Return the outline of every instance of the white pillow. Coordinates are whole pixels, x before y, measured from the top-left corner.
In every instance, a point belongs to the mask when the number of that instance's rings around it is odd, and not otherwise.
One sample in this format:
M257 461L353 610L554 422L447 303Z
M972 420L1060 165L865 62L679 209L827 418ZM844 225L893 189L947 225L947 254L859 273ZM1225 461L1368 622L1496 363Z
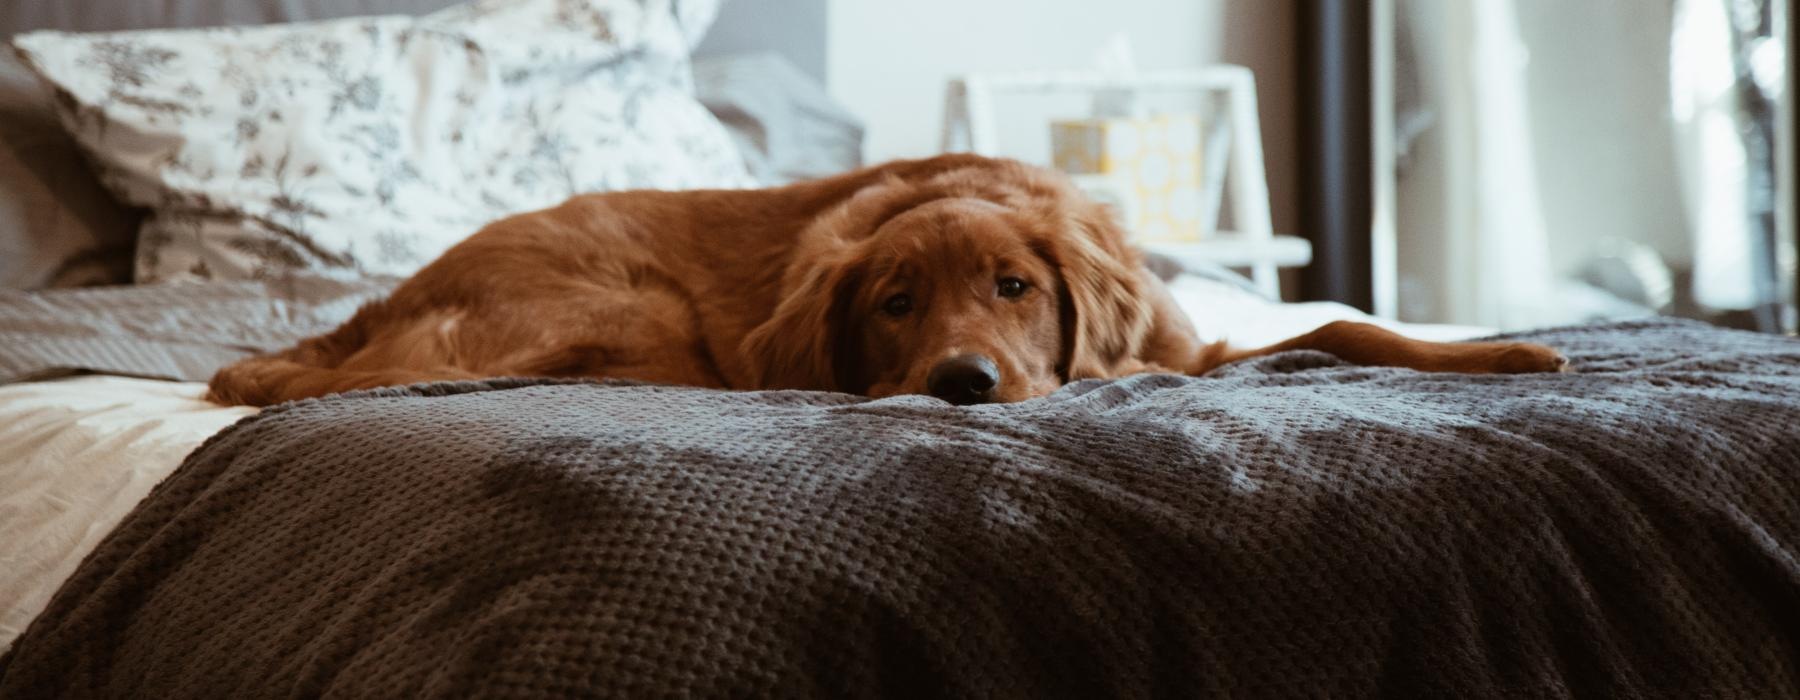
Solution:
M693 96L687 52L717 3L667 0L483 0L420 18L392 16L255 27L100 34L32 33L14 40L21 55L57 90L63 122L93 159L109 189L126 202L152 208L139 236L137 281L261 278L300 268L356 274L407 275L486 223L507 214L550 206L578 193L597 190L734 187L752 184L728 134Z

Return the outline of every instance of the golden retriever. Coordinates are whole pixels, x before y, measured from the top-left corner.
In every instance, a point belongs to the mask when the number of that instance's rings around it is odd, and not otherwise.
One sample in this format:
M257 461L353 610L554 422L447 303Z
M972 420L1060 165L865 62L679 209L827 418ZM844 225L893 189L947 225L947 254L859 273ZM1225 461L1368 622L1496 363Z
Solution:
M1540 345L1500 342L1434 343L1412 340L1364 323L1335 323L1271 347L1244 350L1199 342L1188 319L1103 208L1079 193L1058 173L1010 161L964 154L874 166L829 178L770 189L678 192L636 191L578 196L557 207L498 220L458 245L340 327L282 352L227 366L212 379L210 397L219 403L264 405L356 389L438 380L515 376L616 378L727 389L798 389L848 392L875 397L925 393L955 404L1017 401L1046 394L1072 380L1164 371L1198 375L1235 359L1292 349L1319 349L1355 363L1452 372L1549 372L1565 365L1559 353Z

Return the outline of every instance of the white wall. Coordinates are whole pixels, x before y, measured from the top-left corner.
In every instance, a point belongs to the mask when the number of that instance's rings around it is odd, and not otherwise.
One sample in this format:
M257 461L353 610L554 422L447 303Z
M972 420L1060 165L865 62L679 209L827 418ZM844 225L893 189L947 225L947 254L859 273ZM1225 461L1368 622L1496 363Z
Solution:
M975 71L1091 67L1094 54L1112 34L1131 38L1140 69L1185 67L1223 61L1247 65L1257 72L1276 230L1296 233L1298 187L1294 26L1295 4L1286 0L918 0L895 2L872 0L831 0L828 13L827 79L831 94L868 122L865 155L870 162L935 153L939 146L944 84L953 75ZM999 104L1003 148L1028 160L1043 160L1047 152L1049 116L1080 116L1086 102L1019 98Z

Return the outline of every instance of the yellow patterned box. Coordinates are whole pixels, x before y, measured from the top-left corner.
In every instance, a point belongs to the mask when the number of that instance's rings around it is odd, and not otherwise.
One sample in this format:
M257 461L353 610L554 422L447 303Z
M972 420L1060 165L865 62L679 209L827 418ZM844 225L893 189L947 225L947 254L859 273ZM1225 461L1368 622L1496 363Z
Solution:
M1053 165L1064 172L1079 176L1104 176L1119 197L1127 199L1120 208L1134 237L1147 241L1192 241L1201 238L1202 159L1200 121L1196 115L1163 115L1137 118L1114 118L1056 121L1051 124Z

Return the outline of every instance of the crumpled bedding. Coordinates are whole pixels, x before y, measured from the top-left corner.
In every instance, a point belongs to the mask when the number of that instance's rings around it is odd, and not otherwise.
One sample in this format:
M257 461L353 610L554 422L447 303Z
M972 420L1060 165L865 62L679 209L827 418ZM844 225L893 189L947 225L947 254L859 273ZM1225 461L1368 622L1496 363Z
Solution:
M1800 342L1669 321L1548 330L1518 336L1563 348L1575 369L1563 375L1467 376L1348 366L1320 353L1287 353L1228 366L1203 379L1160 375L1078 383L1040 401L962 408L919 396L878 400L804 392L737 393L655 386L503 380L376 390L273 407L204 444L92 553L0 665L0 697L468 696L739 695L1614 697L1797 697L1800 681Z
M206 381L218 368L249 355L285 348L308 336L326 333L350 317L358 307L392 290L396 279L346 279L309 275L292 275L259 282L215 282L63 289L34 292L0 289L0 384L88 372L185 381Z

